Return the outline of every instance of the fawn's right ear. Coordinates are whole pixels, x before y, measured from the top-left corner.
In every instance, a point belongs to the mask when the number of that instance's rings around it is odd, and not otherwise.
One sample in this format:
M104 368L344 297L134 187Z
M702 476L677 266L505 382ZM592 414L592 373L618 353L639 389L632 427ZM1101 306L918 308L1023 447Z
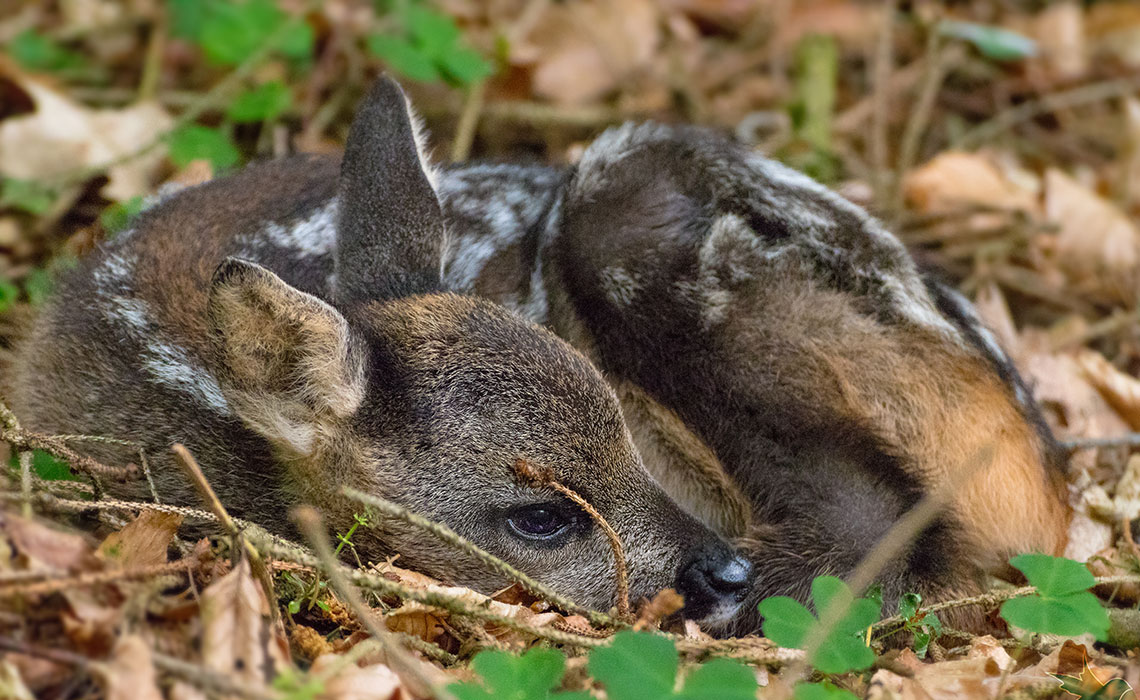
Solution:
M253 263L229 257L215 272L209 293L208 316L219 363L218 379L230 405L250 428L293 456L308 456L316 448L315 440L331 423L355 413L364 397L364 350L341 314L322 300L289 286L274 273Z
M361 303L440 291L445 237L444 221L433 182L434 174L423 153L418 121L400 87L388 77L378 79L358 110L349 133L338 186L339 209L336 256L337 300L344 309Z

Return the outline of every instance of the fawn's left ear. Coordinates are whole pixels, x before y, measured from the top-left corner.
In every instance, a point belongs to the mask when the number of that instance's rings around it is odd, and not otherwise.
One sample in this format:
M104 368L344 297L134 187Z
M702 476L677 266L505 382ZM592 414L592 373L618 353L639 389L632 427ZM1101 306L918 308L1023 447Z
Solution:
M368 301L392 299L442 290L442 267L445 244L445 225L434 185L435 174L423 151L418 120L399 85L388 77L379 78L363 101L353 121L348 138L338 186L339 207L336 258L338 304L347 309Z
M343 316L322 300L293 288L269 270L253 263L229 257L215 272L209 293L208 316L219 363L219 381L229 404L251 429L294 456L310 455L321 427L354 414L361 404L365 391L363 342L356 339Z

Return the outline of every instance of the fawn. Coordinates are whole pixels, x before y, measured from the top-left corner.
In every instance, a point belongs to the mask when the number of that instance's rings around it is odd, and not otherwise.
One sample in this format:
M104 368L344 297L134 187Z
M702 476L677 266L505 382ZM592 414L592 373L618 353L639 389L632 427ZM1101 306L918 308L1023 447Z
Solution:
M444 173L439 190L452 231L444 277L448 288L492 298L569 340L601 368L620 395L624 415L649 470L686 509L745 548L757 571L749 604L721 632L748 632L757 629L756 600L781 593L806 600L813 577L820 574L848 575L899 518L927 495L949 497L949 503L915 541L877 576L889 601L910 590L933 599L976 591L985 573L1008 574L1007 557L1023 551L1062 553L1069 519L1063 456L1021 377L963 296L919 272L903 245L864 211L805 176L702 128L629 123L599 136L572 167L462 166ZM967 610L954 623L979 628L981 615Z
M489 301L447 292L442 275L448 234L435 188L438 174L423 156L416 121L399 86L382 78L367 96L351 127L344 160L303 156L270 162L177 193L144 212L131 230L112 240L66 276L28 338L15 351L8 395L17 414L32 430L113 436L140 442L151 453L158 494L166 500L191 504L195 497L170 460L170 443L186 443L227 508L278 531L288 532L286 509L303 501L322 508L332 527L345 531L359 507L339 493L344 485L377 494L441 523L583 605L607 609L614 601L614 562L607 541L590 519L562 495L518 481L514 465L519 458L544 469L593 504L624 541L634 600L674 585L685 595L687 617L719 624L735 616L746 593L751 568L713 531L682 510L647 473L626 427L616 395L585 357L560 338ZM489 593L508 581L415 528L386 520L353 538L358 550L374 559L398 552L407 567ZM145 498L140 483L112 487Z

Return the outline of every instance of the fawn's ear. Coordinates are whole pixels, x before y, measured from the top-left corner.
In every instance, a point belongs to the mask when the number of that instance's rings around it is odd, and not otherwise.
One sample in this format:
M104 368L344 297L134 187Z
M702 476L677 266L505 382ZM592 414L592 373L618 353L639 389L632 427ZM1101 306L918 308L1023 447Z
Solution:
M275 274L256 264L229 257L215 272L209 293L208 316L220 366L219 379L227 399L246 424L279 448L301 457L312 453L320 426L355 413L364 396L364 351L341 314L325 302L288 285Z
M367 301L399 298L415 294L440 291L445 238L444 220L434 186L435 175L423 152L418 122L402 90L391 78L378 79L358 110L349 133L338 186L339 207L336 260L338 302L348 308Z

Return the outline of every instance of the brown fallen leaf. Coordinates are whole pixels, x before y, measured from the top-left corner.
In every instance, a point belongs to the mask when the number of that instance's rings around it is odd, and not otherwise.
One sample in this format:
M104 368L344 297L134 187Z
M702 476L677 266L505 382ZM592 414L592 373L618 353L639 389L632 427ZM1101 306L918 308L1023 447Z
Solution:
M314 661L311 672L318 675L331 672L331 678L325 683L324 692L317 696L323 700L404 700L412 696L404 688L398 675L384 664L374 664L363 667L352 665L337 669L340 661L336 655L323 655Z
M0 697L16 700L35 700L32 692L25 683L18 668L9 658L0 659Z
M107 536L95 554L104 561L125 568L133 568L163 564L167 562L167 549L183 519L181 515L148 510L144 510L120 531Z
M902 676L885 669L879 669L872 677L866 696L867 700L929 700L930 696L915 679Z
M101 563L94 557L91 544L81 535L52 527L35 520L27 519L8 511L0 511L0 532L10 543L22 559L23 568L32 571L44 570L77 572L101 568Z
M1086 378L1129 425L1132 430L1140 430L1140 381L1116 368L1101 354L1085 348L1076 354L1076 359Z
M915 210L924 213L950 213L970 208L984 208L1011 211L1036 212L1039 208L1033 180L1026 174L1015 180L1002 171L996 159L987 154L952 151L945 151L923 165L907 173L904 179L904 192L907 200Z
M533 65L532 89L536 95L563 104L585 104L611 91L636 72L651 67L661 39L659 10L651 0L625 0L619 3L602 0L579 0L573 3L550 3L542 17L521 41L512 47L511 62L517 65Z
M91 109L58 92L45 83L19 72L9 64L0 63L0 76L17 83L31 98L35 106L34 112L0 120L0 175L19 179L48 180L92 166L101 166L133 153L171 128L173 120L163 107L153 102L140 103L121 109ZM149 192L153 186L153 179L165 156L165 146L160 146L147 153L118 164L107 170L108 180L101 193L109 199L124 200Z
M202 646L203 661L206 667L217 672L234 675L248 682L258 685L268 684L287 664L287 641L277 638L270 623L269 607L262 589L253 578L248 561L243 558L231 571L208 587L202 594L201 616L203 629Z
M156 684L156 674L149 647L139 635L129 635L124 637L116 644L110 660L103 668L100 678L105 690L107 700L162 700L163 697Z
M1045 175L1045 217L1058 228L1052 253L1056 263L1079 292L1111 301L1133 304L1140 286L1140 231L1119 208L1058 169L1050 169Z

